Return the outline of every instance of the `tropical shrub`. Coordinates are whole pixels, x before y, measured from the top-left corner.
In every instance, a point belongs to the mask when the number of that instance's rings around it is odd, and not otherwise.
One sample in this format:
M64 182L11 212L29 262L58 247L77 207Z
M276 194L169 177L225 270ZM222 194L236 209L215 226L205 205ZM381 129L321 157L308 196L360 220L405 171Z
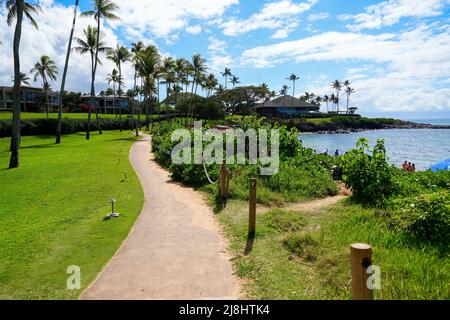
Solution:
M414 198L403 199L395 203L396 213L393 218L394 222L406 233L423 242L428 242L448 246L450 243L450 192L443 192L428 195L424 195Z
M352 150L342 158L342 166L343 180L347 186L351 188L353 192L353 198L358 202L370 205L374 205L378 206L385 205L387 200L398 192L398 188L395 182L395 176L399 172L394 166L390 166L387 161L386 151L383 140L379 140L371 152L368 139L363 138L358 141L356 149Z

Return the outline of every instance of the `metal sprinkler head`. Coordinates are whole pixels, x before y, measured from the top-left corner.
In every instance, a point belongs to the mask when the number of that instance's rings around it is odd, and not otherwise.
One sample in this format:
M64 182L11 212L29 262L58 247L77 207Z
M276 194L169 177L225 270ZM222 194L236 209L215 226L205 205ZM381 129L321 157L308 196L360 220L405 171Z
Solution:
M115 212L115 204L117 201L117 200L113 198L110 200L112 208L111 213L107 215L107 218L119 217L120 215L120 214Z

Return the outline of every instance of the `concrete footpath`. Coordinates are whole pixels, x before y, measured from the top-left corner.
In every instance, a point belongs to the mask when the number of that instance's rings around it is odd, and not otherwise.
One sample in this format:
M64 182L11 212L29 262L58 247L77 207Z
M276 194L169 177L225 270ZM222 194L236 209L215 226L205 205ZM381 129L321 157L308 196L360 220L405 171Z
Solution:
M131 147L130 160L143 186L145 197L144 207L130 234L115 256L104 269L93 284L82 294L81 299L90 300L98 299L103 300L136 299L141 300L178 299L239 299L239 282L233 274L226 243L220 233L220 228L211 210L200 195L191 189L173 182L166 171L156 164L151 153L150 138L146 136Z

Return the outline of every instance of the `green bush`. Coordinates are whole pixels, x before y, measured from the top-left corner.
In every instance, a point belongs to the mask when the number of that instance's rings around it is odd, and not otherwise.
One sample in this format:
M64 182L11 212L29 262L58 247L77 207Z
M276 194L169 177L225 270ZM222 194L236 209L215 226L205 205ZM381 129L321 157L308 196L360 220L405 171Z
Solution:
M21 121L21 135L24 136L47 135L55 135L57 127L57 119L32 119L30 120L25 120ZM62 131L63 135L71 134L86 131L87 120L81 119L62 118ZM103 130L117 130L121 127L118 119L100 118L100 125ZM12 124L12 120L0 120L0 138L8 137L11 136ZM122 117L122 129L131 128L135 125L128 118ZM98 129L94 114L90 127L92 132Z
M394 220L399 227L407 234L412 236L419 241L448 246L450 243L450 192L444 192L428 195L424 195L416 198L399 200L395 205L398 214L394 215Z
M314 155L311 150L303 148L298 138L298 133L296 129L289 130L284 126L263 124L263 119L249 117L240 122L239 127L245 131L251 128L257 131L262 128L279 130L280 138L280 165L279 172L272 176L260 176L259 167L255 165L235 165L229 166L232 176L230 194L230 198L247 199L248 195L248 185L250 178L258 177L258 202L263 204L276 203L284 201L297 201L303 199L319 198L337 194L338 190L332 176L332 162L331 157ZM208 187L209 183L202 165L189 164L177 165L172 164L170 154L168 154L178 142L171 142L171 133L176 129L184 127L177 125L163 125L159 133L153 136L153 148L158 162L170 170L173 179L180 181L187 185L197 187L203 187L210 192L216 192L217 188ZM218 180L220 165L207 165L207 170L211 179Z
M385 205L387 200L398 193L398 187L395 181L395 176L399 172L394 166L390 166L387 161L386 151L383 140L379 140L372 151L369 148L369 141L363 137L357 144L357 148L342 157L342 162L343 180L347 186L351 188L353 192L353 198L358 202L370 205L374 205L378 206Z

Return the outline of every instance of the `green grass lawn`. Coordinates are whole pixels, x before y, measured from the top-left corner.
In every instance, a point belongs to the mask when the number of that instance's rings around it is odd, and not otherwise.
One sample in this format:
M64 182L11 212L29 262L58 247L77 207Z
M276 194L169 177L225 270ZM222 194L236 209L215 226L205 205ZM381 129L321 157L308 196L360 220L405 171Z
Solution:
M65 136L61 146L53 145L54 137L22 137L21 168L13 170L6 170L9 159L9 139L0 139L0 299L75 299L92 281L114 254L128 234L143 205L143 192L138 179L128 161L129 149L135 139L129 132L120 133L110 131L101 136L94 134L89 142L84 139L84 133ZM82 290L77 291L66 290L67 268L72 265L78 265L81 269ZM117 210L122 214L120 218L103 222L104 216L111 211L110 198L117 199ZM125 169L128 173L128 181L123 181Z
M395 231L389 229L381 218L376 216L376 212L345 202L326 209L317 209L313 211L291 212L276 209L257 215L257 230L252 252L247 250L248 211L246 202L232 200L218 216L230 241L232 251L236 257L233 261L237 275L244 280L244 291L250 299L287 299L291 300L328 299L351 299L351 282L350 247L352 243L362 242L371 244L373 248L373 264L381 267L381 289L375 292L375 299L448 299L450 278L448 253L442 252L431 246L411 244Z

